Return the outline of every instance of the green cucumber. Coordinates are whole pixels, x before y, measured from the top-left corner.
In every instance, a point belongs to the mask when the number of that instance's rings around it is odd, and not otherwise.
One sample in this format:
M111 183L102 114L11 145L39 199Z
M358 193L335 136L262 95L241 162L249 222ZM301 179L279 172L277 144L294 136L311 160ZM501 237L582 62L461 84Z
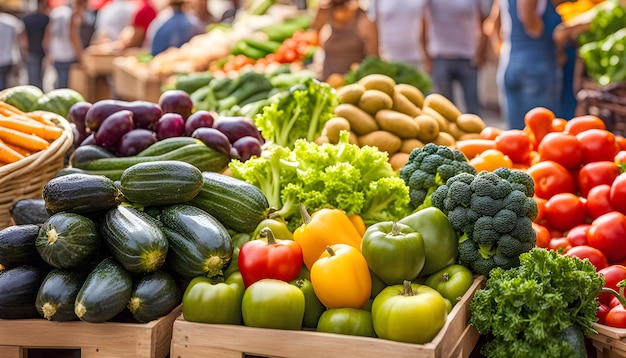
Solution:
M35 244L39 231L39 226L34 224L26 224L24 225L18 225L10 226L0 230L0 264L6 268L10 268L22 265L30 265L39 266L38 263L43 263L40 257Z
M117 157L112 153L102 147L98 145L93 144L91 145L86 145L80 146L75 149L70 156L69 161L70 166L74 168L82 168L88 163L96 159L111 158Z
M198 276L205 276L212 277L221 275L223 270L229 263L233 254L233 247L232 240L226 228L216 218L199 208L184 204L163 207L159 220L167 227L162 229L167 237L170 245L168 256L168 263L175 272L185 278L192 278Z
M196 167L185 162L177 161L156 161L136 164L130 167L123 172L120 178L120 188L125 198L134 204L144 206L172 205L187 202L196 196L203 186L203 181L202 172Z
M79 319L86 322L97 323L108 321L123 311L126 307L132 294L133 284L132 276L123 266L112 257L108 257L100 262L88 275L77 295L74 306L74 312Z
M61 322L75 320L79 320L74 311L75 299L88 274L82 271L63 269L52 269L45 278L40 287L36 297L36 308L40 315L48 320Z
M16 202L9 208L9 212L13 220L16 225L35 224L41 224L50 217L45 207L45 201L40 198L36 199L21 199Z
M238 232L253 232L258 224L269 215L269 205L267 200L263 193L257 187L242 180L218 173L206 172L202 172L203 183L202 190L192 199L187 203L201 209L212 215L228 228Z
M105 216L100 228L103 238L113 257L119 261L127 271L134 273L143 273L155 271L161 267L165 261L168 249L168 241L161 229L159 221L129 206L119 206L108 211Z
M172 151L187 145L192 144L197 144L201 142L199 140L191 137L170 137L156 142L137 154L135 155L141 157L146 157L160 155L165 154Z
M17 319L36 318L40 317L35 307L36 298L38 290L46 275L47 271L41 268L28 265L21 265L16 267L0 271L0 319Z
M128 307L134 318L140 322L148 322L168 314L177 306L182 302L182 293L180 288L172 276L165 271L159 270L141 277L137 282L134 288L129 302Z
M73 173L51 179L45 185L43 189L43 196L48 212L52 214L65 211L81 214L91 213L105 211L120 204L122 200L122 194L111 179L103 176L77 173Z
M66 212L60 212L53 215L42 225L35 243L37 249L42 259L52 266L58 268L73 268L88 264L95 257L100 247L100 236L94 222L88 218L78 214Z

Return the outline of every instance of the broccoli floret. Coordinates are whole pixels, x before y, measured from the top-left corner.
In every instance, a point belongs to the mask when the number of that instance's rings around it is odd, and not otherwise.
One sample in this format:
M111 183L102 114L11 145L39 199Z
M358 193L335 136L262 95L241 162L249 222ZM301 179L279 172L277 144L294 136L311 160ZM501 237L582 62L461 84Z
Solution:
M507 233L513 230L515 226L518 217L517 217L516 213L508 209L502 209L493 216L494 228L497 232L502 233Z
M428 143L422 148L414 149L409 155L408 161L401 169L399 175L410 189L410 196L411 200L410 204L412 209L431 206L431 197L438 187L442 186L451 178L460 173L468 173L472 175L476 174L474 167L470 165L463 153L457 150L453 150L446 146L440 146L433 143Z
M469 237L471 238L481 246L491 246L496 244L501 235L497 230L495 225L493 217L486 216L482 216L476 221L475 221L471 235L468 233Z
M506 234L502 235L498 241L498 246L501 254L509 258L514 257L518 257L523 253L531 250L534 244L530 242L522 242L510 235Z
M512 185L513 189L521 191L528 197L532 198L534 194L534 182L531 176L525 172L517 170L512 170L508 168L497 168L493 173L506 180Z
M486 258L482 257L477 260L472 262L471 265L472 270L477 273L487 276L488 276L490 271L496 267L498 267L495 262L494 258L492 257Z
M536 233L532 226L532 221L527 217L521 217L516 220L514 228L509 232L510 235L519 241L524 242L530 242L534 245L536 241Z
M460 241L458 247L459 257L460 263L468 267L471 267L471 263L476 261L480 259L481 257L478 251L477 244L472 240L466 238Z
M495 199L502 199L508 195L513 189L510 183L491 172L485 171L477 174L475 180L472 181L471 188L474 193L481 196L489 196Z
M486 195L471 195L471 208L477 212L481 215L490 216L494 215L503 208L503 200L499 199L494 199L493 197Z

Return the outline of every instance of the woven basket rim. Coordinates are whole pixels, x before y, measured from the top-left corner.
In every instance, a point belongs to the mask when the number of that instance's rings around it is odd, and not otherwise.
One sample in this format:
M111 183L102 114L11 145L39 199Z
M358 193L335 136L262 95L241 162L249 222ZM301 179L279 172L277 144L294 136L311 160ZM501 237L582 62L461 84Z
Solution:
M7 183L12 179L20 175L28 175L56 160L65 155L73 143L73 132L69 122L63 117L55 113L43 111L34 111L49 119L59 127L63 129L61 136L51 143L49 147L43 150L18 161L4 166L0 167L0 185Z

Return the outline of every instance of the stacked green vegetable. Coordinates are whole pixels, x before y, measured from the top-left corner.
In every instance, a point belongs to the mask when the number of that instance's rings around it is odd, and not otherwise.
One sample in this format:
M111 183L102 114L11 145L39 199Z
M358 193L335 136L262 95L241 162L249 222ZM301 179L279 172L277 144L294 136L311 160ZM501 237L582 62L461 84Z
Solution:
M345 83L349 84L357 82L362 78L371 74L383 74L393 78L396 83L402 83L411 85L417 88L424 93L429 93L431 89L432 85L430 78L425 74L421 72L411 64L399 61L384 60L376 56L368 56L361 62L357 68L347 73L344 77Z
M488 335L493 338L482 348L481 353L488 357L586 357L583 334L596 333L592 326L596 319L596 311L598 307L598 295L605 282L601 275L597 275L595 268L588 260L583 260L543 249L536 248L520 256L520 267L508 270L497 268L492 271L484 289L477 291L470 304L470 322L482 334Z

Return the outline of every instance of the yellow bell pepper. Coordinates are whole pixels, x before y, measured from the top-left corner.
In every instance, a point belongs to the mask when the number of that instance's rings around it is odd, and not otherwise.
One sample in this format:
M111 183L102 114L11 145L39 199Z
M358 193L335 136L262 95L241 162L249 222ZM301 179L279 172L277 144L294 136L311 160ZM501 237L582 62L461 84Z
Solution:
M335 244L326 248L317 261L313 264L310 272L311 280L315 294L326 308L349 308L360 309L366 304L370 297L372 285L370 273L367 262L359 250L347 244Z
M301 210L304 223L294 231L293 236L294 241L298 242L302 248L304 263L310 271L313 264L325 250L327 246L339 243L350 245L360 251L362 235L358 231L346 213L340 209L323 208L310 215L302 205Z

